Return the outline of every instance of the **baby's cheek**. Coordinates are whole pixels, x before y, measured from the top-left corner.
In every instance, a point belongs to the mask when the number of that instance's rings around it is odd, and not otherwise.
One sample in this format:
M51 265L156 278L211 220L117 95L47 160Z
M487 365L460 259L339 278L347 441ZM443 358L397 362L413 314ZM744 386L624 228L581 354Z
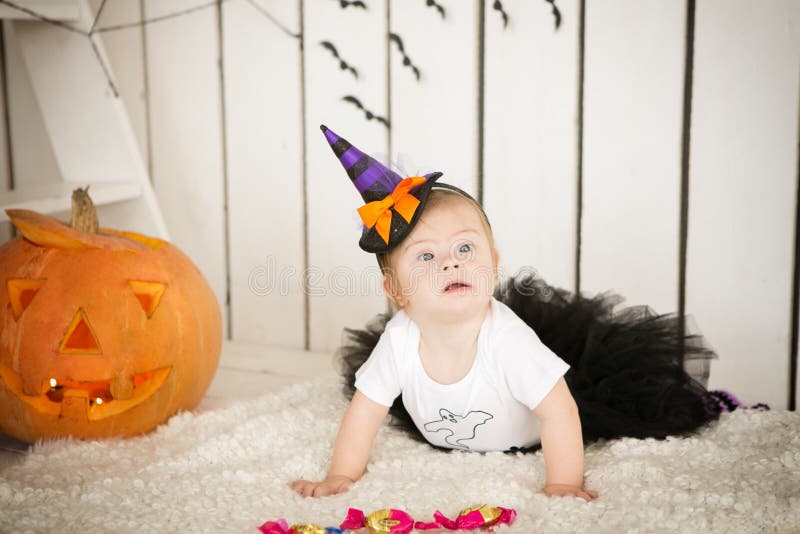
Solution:
M474 286L482 288L490 288L494 286L494 282L495 278L494 269L487 267L482 267L474 272L473 276L474 280Z

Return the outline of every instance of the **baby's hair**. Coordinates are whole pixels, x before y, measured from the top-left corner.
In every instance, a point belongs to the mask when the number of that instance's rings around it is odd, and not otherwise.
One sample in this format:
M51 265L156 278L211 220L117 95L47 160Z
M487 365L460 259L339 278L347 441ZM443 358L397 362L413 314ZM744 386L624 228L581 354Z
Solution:
M479 214L491 246L494 247L494 242L492 230L487 216L480 204L473 198L459 189L454 188L452 189L434 186L430 192L426 204L426 209L450 202L456 199L460 199L467 202ZM394 249L387 252L375 254L382 274L386 274L390 269L390 258Z

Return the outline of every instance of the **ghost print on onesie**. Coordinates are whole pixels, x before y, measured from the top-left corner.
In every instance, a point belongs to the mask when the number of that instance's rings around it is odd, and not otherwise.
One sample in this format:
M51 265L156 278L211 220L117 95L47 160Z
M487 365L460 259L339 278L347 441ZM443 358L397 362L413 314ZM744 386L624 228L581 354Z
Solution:
M422 434L431 444L446 448L476 451L494 451L533 446L540 441L540 424L532 412L570 367L542 343L534 331L503 303L493 299L479 333L477 354L469 373L456 383L442 384L431 379L424 370L418 351L420 334L417 326L402 309L387 324L383 334L369 358L356 373L355 387L372 401L389 407L399 394L407 411Z

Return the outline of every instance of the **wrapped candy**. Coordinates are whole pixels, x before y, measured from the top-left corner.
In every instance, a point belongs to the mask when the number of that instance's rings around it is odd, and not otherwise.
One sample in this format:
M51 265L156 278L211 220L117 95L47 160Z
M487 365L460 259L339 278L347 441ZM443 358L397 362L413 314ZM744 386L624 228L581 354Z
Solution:
M277 521L269 521L258 527L262 534L341 534L341 530L337 528L331 527L324 528L318 525L312 524L294 524L290 527L284 518Z
M468 530L503 524L512 524L516 517L516 510L491 506L483 504L477 506L462 510L458 515L455 520L451 520L438 511L434 514L435 523L417 523L416 528L422 530L430 528L436 528L443 527L452 530Z
M339 528L356 530L365 526L372 534L405 534L411 531L414 527L414 521L406 512L394 509L384 509L373 512L366 517L360 509L349 508L347 516Z
M290 534L341 534L341 530L337 528L329 527L324 528L314 524L295 524L290 527Z

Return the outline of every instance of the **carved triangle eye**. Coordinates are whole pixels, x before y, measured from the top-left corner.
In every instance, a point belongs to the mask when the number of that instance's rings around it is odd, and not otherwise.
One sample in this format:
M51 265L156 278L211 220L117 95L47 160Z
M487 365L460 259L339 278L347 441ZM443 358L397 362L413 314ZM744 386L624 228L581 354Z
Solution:
M159 304L166 287L164 283L130 280L128 282L139 302L148 319L152 317Z
M10 279L7 283L7 288L12 309L15 320L19 320L23 312L30 304L33 299L46 281L45 279Z

